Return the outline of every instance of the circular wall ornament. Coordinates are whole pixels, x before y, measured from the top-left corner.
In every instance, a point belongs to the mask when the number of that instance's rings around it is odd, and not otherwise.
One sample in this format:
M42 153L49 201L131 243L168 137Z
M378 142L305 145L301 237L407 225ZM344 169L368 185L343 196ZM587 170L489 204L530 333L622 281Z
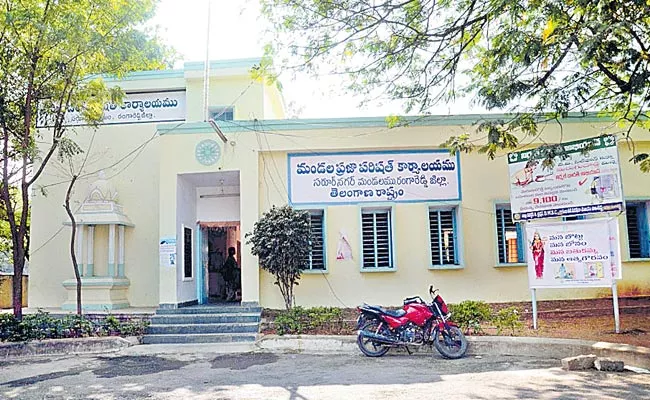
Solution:
M195 152L195 157L197 161L203 165L207 166L214 165L219 159L221 155L221 150L218 143L215 140L207 139L203 140L196 145Z

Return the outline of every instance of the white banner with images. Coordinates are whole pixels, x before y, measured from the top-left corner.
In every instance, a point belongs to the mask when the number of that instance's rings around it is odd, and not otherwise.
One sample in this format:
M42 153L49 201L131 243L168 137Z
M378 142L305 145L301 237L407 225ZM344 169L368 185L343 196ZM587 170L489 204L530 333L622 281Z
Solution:
M186 90L172 91L133 93L126 93L122 105L110 103L104 105L104 117L100 125L162 122L184 121L186 117ZM71 107L65 113L64 126L76 126L87 125L79 111ZM41 128L54 126L41 112L37 119L37 127Z
M289 203L294 205L311 204L342 204L376 202L461 200L459 155L451 156L447 150L423 150L421 151L397 151L312 154L288 154Z
M610 218L597 219L556 223L526 223L526 232L529 243L527 251L529 283L529 288L600 287L611 287L613 279L617 279L621 273L617 226L611 223ZM616 229L615 233L610 230Z
M543 152L538 148L508 154L510 181L510 199L513 218L515 221L621 211L624 207L618 152L615 137L604 136L560 144L566 157L558 156L553 166L547 167L542 165Z
M159 259L160 266L167 267L176 267L177 262L176 257L176 237L161 237L159 245Z

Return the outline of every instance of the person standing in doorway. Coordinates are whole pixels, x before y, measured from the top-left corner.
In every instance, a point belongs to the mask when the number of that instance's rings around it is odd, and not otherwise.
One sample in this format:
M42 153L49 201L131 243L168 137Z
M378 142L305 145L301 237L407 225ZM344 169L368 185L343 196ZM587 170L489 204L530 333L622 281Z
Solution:
M238 287L239 268L237 261L235 257L236 251L234 247L229 247L228 250L228 257L227 257L223 267L224 274L224 278L226 282L227 294L226 301L231 301L236 299L236 295Z

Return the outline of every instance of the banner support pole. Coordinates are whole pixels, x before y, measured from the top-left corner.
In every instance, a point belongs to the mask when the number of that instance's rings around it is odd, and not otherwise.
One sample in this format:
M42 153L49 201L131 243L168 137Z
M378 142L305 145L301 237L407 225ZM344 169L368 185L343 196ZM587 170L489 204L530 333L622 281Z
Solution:
M533 322L533 329L537 331L537 308L536 289L532 287L531 292L532 302Z
M618 335L620 332L620 324L619 305L618 303L617 284L615 279L612 284L612 292L613 304L615 323L615 331Z

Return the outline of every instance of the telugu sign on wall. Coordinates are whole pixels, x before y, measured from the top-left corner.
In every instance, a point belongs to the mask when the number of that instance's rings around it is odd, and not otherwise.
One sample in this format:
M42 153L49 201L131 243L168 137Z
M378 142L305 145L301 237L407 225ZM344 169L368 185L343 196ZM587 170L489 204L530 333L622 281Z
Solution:
M605 136L576 141L562 144L567 158L557 157L555 165L549 168L542 166L538 148L508 154L510 181L510 199L514 221L620 211L624 206L620 175L618 152L615 137Z
M186 93L183 89L179 91L149 92L143 93L126 93L122 105L111 103L104 105L104 118L102 124L119 124L142 123L161 122L184 121L186 114ZM69 126L76 126L87 125L78 109L70 108L65 115L64 125ZM53 126L43 113L39 113L37 121L37 127L41 128Z
M527 223L526 228L526 233L529 240L527 252L529 283L530 288L594 287L608 287L612 285L612 280L621 278L620 254L618 235L618 226L613 219L598 219L558 223Z
M349 203L460 200L460 168L458 155L453 156L444 150L347 153L288 154L289 182L289 202L294 205L309 204L342 204Z

